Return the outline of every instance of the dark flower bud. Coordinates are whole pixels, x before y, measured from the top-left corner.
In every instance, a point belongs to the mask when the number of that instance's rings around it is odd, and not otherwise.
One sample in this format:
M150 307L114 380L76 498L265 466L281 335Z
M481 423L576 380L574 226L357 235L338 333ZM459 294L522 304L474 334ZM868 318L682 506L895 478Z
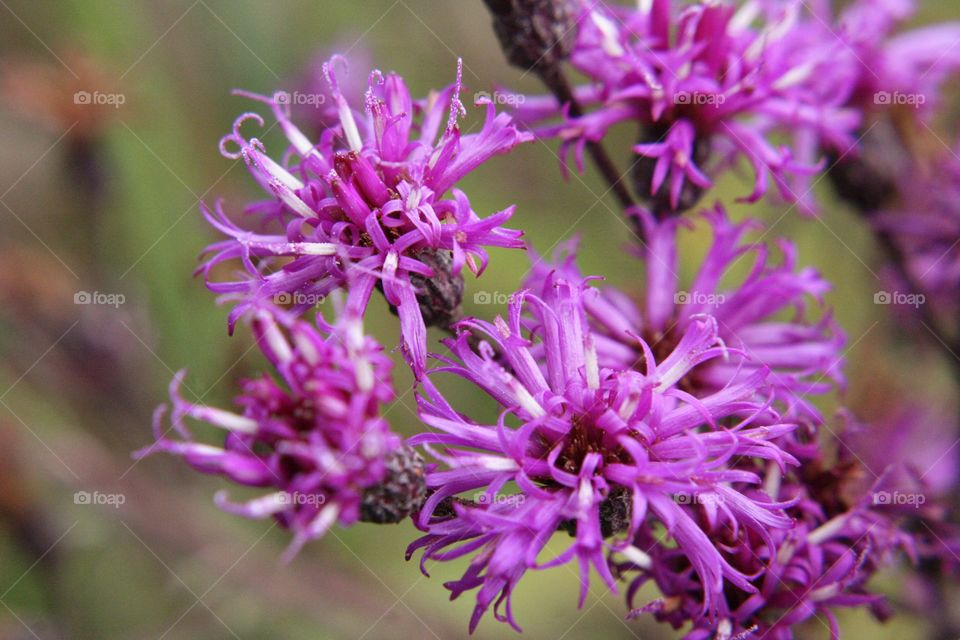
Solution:
M630 492L622 487L616 486L611 489L609 495L599 504L599 511L601 530L601 535L605 538L627 531L629 528L632 511L632 502ZM570 535L576 537L577 521L573 519L563 521L558 525L558 529L566 532Z
M461 319L462 311L461 306L464 289L464 281L462 275L452 273L453 260L451 251L427 249L418 254L415 258L433 268L434 276L429 278L416 274L410 274L410 280L417 293L417 298L425 325L446 328Z
M388 456L385 461L387 472L384 481L365 490L361 504L361 521L379 524L389 524L398 523L420 509L426 497L425 466L422 457L411 447L404 445Z
M573 3L568 0L484 0L493 16L493 28L510 64L527 70L552 67L567 57L573 47L576 31L575 27L576 9Z
M840 198L862 212L875 212L891 204L897 195L897 176L908 169L910 162L909 154L900 141L894 126L887 122L880 122L871 128L861 140L862 149L858 155L848 154L838 158L835 153L830 155L828 176Z

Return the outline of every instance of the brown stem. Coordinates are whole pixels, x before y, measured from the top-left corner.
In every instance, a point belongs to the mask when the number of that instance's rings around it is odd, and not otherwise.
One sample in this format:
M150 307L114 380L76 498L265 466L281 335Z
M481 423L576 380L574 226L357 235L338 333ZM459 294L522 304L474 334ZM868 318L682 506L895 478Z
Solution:
M623 180L623 177L601 143L588 140L587 149L596 166L609 185L622 208L626 209L636 205ZM537 68L538 75L549 90L561 104L569 104L569 116L574 117L580 117L584 113L575 96L570 85L559 64L555 64L548 67Z

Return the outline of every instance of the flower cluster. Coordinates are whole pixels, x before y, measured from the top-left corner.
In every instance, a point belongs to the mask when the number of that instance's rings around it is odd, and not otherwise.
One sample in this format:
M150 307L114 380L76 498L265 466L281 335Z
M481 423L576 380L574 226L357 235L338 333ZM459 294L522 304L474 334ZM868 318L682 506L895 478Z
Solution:
M644 564L647 552L630 541L658 521L703 584L700 617L715 619L726 583L752 594L749 577L727 562L695 518L697 506L682 498L723 505L711 511L712 525L736 531L747 528L769 540L768 529L789 529L793 523L782 511L788 504L775 502L760 489L761 475L736 468L738 458L767 460L784 470L798 461L776 443L796 427L783 421L762 397L769 371L762 366L716 390L686 391L680 383L699 367L717 360L741 360L747 356L722 344L714 317L693 315L674 348L658 357L642 338L636 337L643 354L640 367L602 365L583 304L586 282L553 274L547 277L542 295L519 291L513 298L507 319L464 321L459 335L446 343L456 357L430 372L420 404L422 420L435 430L412 438L411 444L426 445L443 467L427 474L427 487L433 491L416 521L427 533L410 548L425 547L424 559L447 560L475 552L465 577L448 585L455 595L479 587L471 630L493 602L506 604L505 613L496 615L516 626L509 604L510 594L525 571L578 562L584 603L591 566L614 592L617 586L606 556L616 550ZM440 396L429 377L445 371L469 380L503 408L497 424L477 424L463 417ZM542 550L558 530L568 530L574 541L556 558L540 558Z
M576 97L589 111L584 116L571 116L567 104L562 122L541 127L541 135L560 138L564 158L573 146L580 169L585 143L599 141L617 123L634 123L639 129L634 173L641 196L657 213L692 208L720 170L744 159L755 173L755 185L747 200L756 201L766 193L771 179L788 202L802 198L789 185L790 176L816 173L819 164L801 162L795 148L775 144L776 133L827 140L839 148L852 148L860 118L858 112L834 101L825 100L810 86L838 76L833 62L845 44L834 37L818 39L816 47L798 48L794 42L802 25L799 3L747 2L738 8L728 1L685 4L671 0L652 0L632 9L584 0L578 23L577 43L569 62L591 81L576 91ZM555 117L559 109L553 98L529 98L519 115L535 122Z
M898 181L896 201L875 216L875 223L882 232L888 233L905 257L905 276L913 281L924 297L923 303L930 303L939 313L955 316L960 310L960 251L956 240L960 235L960 161L951 152L939 154L936 169L920 166L904 173Z
M636 303L628 294L610 287L585 293L583 305L595 336L600 365L628 369L643 361L643 344L649 345L657 355L670 353L689 328L692 320L706 314L716 320L719 338L728 346L744 352L750 359L716 360L699 368L684 388L719 390L735 379L747 378L762 366L771 369L769 381L788 418L820 423L820 416L810 397L825 394L843 382L840 353L845 339L828 314L814 322L808 315L809 300L821 301L830 286L813 268L796 269L796 248L785 239L778 242L784 258L778 265L770 263L765 245L745 242L746 233L759 226L756 222L732 223L720 205L702 217L714 238L695 275L686 287L680 284L678 257L680 231L690 226L677 217L658 222L645 212L640 213L647 241L643 247L635 250L645 271L645 284ZM525 286L538 291L555 268L573 279L579 276L572 243L557 259L556 267L537 261ZM739 265L746 275L735 287L728 282ZM788 320L778 319L778 314L792 310L794 316Z
M240 130L247 121L265 124L259 115L247 112L235 121L233 131L220 142L223 155L245 161L253 177L273 198L252 208L270 228L258 233L235 225L218 204L214 212L204 207L206 219L228 238L210 246L201 269L211 290L239 301L231 316L231 324L251 307L267 301L293 304L293 310L303 311L323 300L331 291L347 286L350 312L363 316L374 287L379 288L401 319L402 346L415 371L421 373L426 359L426 320L443 325L457 318L463 286L461 272L465 265L478 276L487 265L486 247L522 248L521 233L501 226L513 215L512 207L480 219L464 193L455 187L459 180L487 160L531 138L519 130L506 114L497 115L491 101L485 100L486 118L479 132L462 135L457 120L465 110L460 100L460 70L455 84L416 103L400 76L372 71L364 100L365 114L355 112L339 88L335 68L342 59L334 57L324 68L339 118L337 125L324 131L317 143L311 142L290 120L290 104L279 94L269 97L244 94L268 105L291 147L283 165L271 159L259 138L246 138ZM240 259L245 269L240 279L223 282L212 279L218 264Z
M358 319L347 316L324 337L307 322L295 320L285 311L261 308L254 314L253 325L258 344L279 378L266 374L244 381L236 413L187 401L179 391L186 372L178 373L171 385L171 428L164 428L165 407L160 407L153 418L156 443L136 453L141 457L158 451L180 456L198 471L220 475L240 485L272 488L272 492L241 504L230 501L225 492L218 493L215 500L222 509L251 518L273 517L295 535L287 555L291 558L305 542L320 537L334 524L351 525L369 510L383 510L384 486L398 462L410 456L381 414L381 407L395 397L390 380L391 363L374 339L364 336ZM187 425L187 418L207 423L228 433L221 448L196 439ZM406 491L422 491L422 485L410 484ZM413 495L414 504L423 496ZM168 437L174 431L179 439Z
M765 486L790 507L785 512L794 524L789 528L768 530L765 538L748 529L739 532L711 526L709 511L699 517L720 551L722 559L751 580L752 591L727 591L719 598L716 621L699 616L703 591L702 578L683 554L642 531L633 544L644 546L650 558L644 566L626 560L617 567L622 574L640 573L632 582L627 597L632 602L641 585L653 581L663 597L634 610L633 614L650 613L677 628L693 622L686 640L704 640L717 637L734 638L758 637L785 640L793 638L793 626L814 619L828 629L832 637L840 636L835 610L842 608L865 606L880 620L889 616L889 608L882 596L868 592L866 582L898 550L912 551L910 537L898 530L896 521L877 512L866 499L848 507L840 504L827 492L838 489L834 469L815 472L791 470L783 479L775 467ZM830 507L838 507L844 510L830 517Z
M901 93L932 96L909 122L925 125L944 78L960 67L959 26L947 24L893 36L912 8L910 0L856 0L837 13L829 1L642 0L634 7L612 7L600 0L488 0L497 34L511 62L537 73L554 95L514 101L517 119L533 123L540 138L559 138L565 170L571 151L580 170L588 149L637 232L635 287L626 292L579 271L576 240L563 245L551 262L536 257L503 316L463 318L464 266L478 276L488 266L488 248L523 248L522 231L506 228L513 206L481 218L457 184L493 156L535 138L485 97L478 100L486 116L476 132L461 132L462 63L453 85L415 101L398 74L370 73L359 111L337 55L322 65L308 136L294 124L290 94L242 94L269 107L288 145L280 161L272 159L261 140L242 133L245 123L266 124L257 113L242 114L220 145L225 157L242 160L269 198L246 207L253 224L239 224L218 203L203 214L225 238L208 247L200 270L209 288L235 304L228 324L250 316L259 345L277 372L244 382L236 414L189 402L181 395L182 373L171 384L172 427L164 431L164 409L155 416L156 443L138 455L166 450L197 469L273 492L240 504L217 495L222 508L251 517L273 517L295 533L290 554L337 523L396 523L411 516L420 536L407 547L422 563L469 560L462 577L446 584L454 598L475 591L471 633L487 613L519 630L510 599L527 572L562 567L578 576L582 607L594 573L609 592L624 591L631 618L645 613L686 632L688 640L764 638L791 640L798 624L818 620L838 637L837 608L865 607L882 620L890 609L867 581L900 552L919 562L942 562L960 540L940 503L915 512L878 499L894 480L915 479L915 455L885 460L922 421L915 413L871 427L852 417L835 433L823 405L844 389L844 335L823 302L831 286L816 270L799 266L796 246L784 239L764 244L757 220L734 221L719 202L696 219L687 216L724 171L745 162L753 169L753 190L743 201L756 202L775 184L783 198L812 213L811 180L833 159L830 175L843 198L856 202L904 265L903 275L924 283L945 318L957 310L960 169L950 160L938 171L924 171L911 155L860 153L889 132L901 150L906 141L895 125ZM386 422L382 407L393 399L389 357L360 329L375 289L400 319L399 349L412 371L422 431L405 440ZM636 206L600 144L622 123L637 129L632 172L643 204ZM497 407L497 416L481 420L439 381L450 374ZM222 448L194 438L187 417L227 430ZM301 318L309 309L343 288L345 301L329 317ZM706 229L712 235L699 259L689 259L684 235ZM428 326L447 329L443 353L429 353ZM939 500L957 477L953 461L940 466ZM588 80L581 87L568 84L561 67L568 62ZM887 171L878 187L872 169L888 160L912 167ZM650 583L661 593L651 602L638 602L640 589ZM226 264L242 265L239 277L222 276ZM681 264L695 267L691 278L680 278Z

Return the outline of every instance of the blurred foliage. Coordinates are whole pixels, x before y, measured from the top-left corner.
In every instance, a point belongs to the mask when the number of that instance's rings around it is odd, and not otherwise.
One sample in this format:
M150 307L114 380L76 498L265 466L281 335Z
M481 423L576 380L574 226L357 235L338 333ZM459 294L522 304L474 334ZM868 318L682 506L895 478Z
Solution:
M198 253L215 237L198 214L198 202L222 198L233 213L258 193L242 165L219 156L217 142L250 103L229 93L235 87L265 93L288 84L319 51L367 52L376 66L402 72L415 94L450 83L461 55L469 94L501 84L540 93L536 80L504 65L481 2L412 0L352 2L221 0L5 0L0 8L0 69L7 80L0 106L0 263L0 389L0 479L0 638L311 638L464 637L473 594L450 605L442 583L462 572L465 563L430 567L430 580L402 555L416 532L408 522L391 529L359 526L309 546L293 564L281 567L277 558L288 537L268 522L245 522L217 511L210 497L224 483L189 472L179 461L158 456L134 465L129 451L150 442L150 417L174 371L189 365L188 389L213 406L229 404L237 379L264 366L243 326L229 339L223 309L192 275ZM836 285L828 300L849 337L851 399L868 406L877 376L912 389L922 379L941 402L950 391L937 358L897 344L896 328L871 301L881 275L869 234L853 214L836 207L820 221L805 220L785 206L764 205L758 215L774 226L769 237L786 236L800 244L800 263L817 265ZM482 214L517 203L515 222L538 254L548 254L575 233L581 237L583 271L634 288L642 271L623 249L630 244L627 225L593 170L561 181L554 147L537 142L488 164L462 185ZM532 637L674 637L647 619L625 623L622 599L594 589L582 611L575 606L579 585L572 567L529 573L513 599L517 617ZM529 263L521 252L496 251L481 282L468 281L466 312L490 316L492 307L474 304L474 292L513 292ZM853 637L909 637L917 622L907 617L880 629L860 615L844 620ZM409 375L397 366L400 397L388 415L402 433L417 431ZM124 103L93 110L76 109L74 91L121 93ZM397 324L379 300L368 329L387 344L395 344ZM120 293L126 302L117 308L72 304L76 291ZM126 501L118 507L75 504L74 491L121 493ZM688 274L707 244L702 234L690 237L683 272ZM515 637L490 617L482 623L476 638ZM726 202L745 191L744 183L731 180L711 195ZM947 4L929 2L921 21L957 12ZM631 133L626 131L612 148L616 158L627 159ZM282 145L275 130L265 138L274 150ZM457 407L474 403L462 386ZM827 634L813 622L810 638Z

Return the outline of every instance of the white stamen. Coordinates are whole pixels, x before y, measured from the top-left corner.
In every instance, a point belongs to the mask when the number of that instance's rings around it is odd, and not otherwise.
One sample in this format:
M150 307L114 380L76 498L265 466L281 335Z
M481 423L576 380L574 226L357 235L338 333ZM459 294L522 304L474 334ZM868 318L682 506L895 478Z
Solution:
M646 553L640 549L632 545L630 545L619 551L628 559L628 560L642 569L648 570L653 567L653 559Z
M345 339L348 350L354 363L355 375L358 387L362 391L369 391L374 387L375 377L371 363L359 353L362 349L364 340L362 324L359 320L352 319L347 322ZM386 260L395 255L391 253Z
M597 27L603 35L603 40L602 45L605 52L612 57L622 57L625 51L617 40L617 32L616 25L606 17L597 12L591 12L591 17Z
M193 413L196 417L212 424L230 431L240 432L250 434L256 433L258 426L257 422L249 418L227 411L215 408L207 407L199 407Z
M715 638L717 640L729 640L732 634L732 625L729 619L724 619L719 622L717 628L717 632Z
M293 332L292 336L298 351L307 363L313 365L317 364L319 360L319 355L314 344L308 337L298 332Z
M280 165L273 160L268 156L255 150L251 155L254 163L259 164L261 169L266 172L271 179L278 182L293 191L301 189L305 186L301 181Z
M743 4L739 10L733 16L729 24L729 31L732 33L739 33L747 29L754 21L758 15L760 8L758 3L751 0Z
M623 420L628 420L638 408L641 395L639 392L631 391L624 402L619 409L618 414Z
M312 537L320 536L335 523L339 515L340 507L333 502L322 509L316 517L311 523L309 529L309 535Z
M305 255L326 256L335 255L338 249L337 245L330 243L317 243L300 242L289 244L290 252L299 255Z
M773 500L777 500L781 484L781 476L780 469L776 462L770 461L768 465L764 483L764 490Z
M583 479L580 484L578 495L578 502L581 508L586 510L591 508L594 502L594 493L591 482L587 479Z
M534 419L542 417L546 415L545 411L533 397L527 389L511 376L508 383L509 388L514 394L519 406L527 412Z
M273 189L277 196L291 209L305 218L317 218L318 214L293 192L279 181L272 182Z
M773 88L777 90L784 90L805 81L811 74L816 66L815 62L811 61L797 67L791 69L773 84Z
M288 120L282 119L280 123L285 135L301 156L315 155L319 157L320 155L316 148L300 130Z
M341 123L349 145L352 151L359 152L362 150L362 140L351 110L345 99L341 95L338 100L339 115Z
M599 371L597 354L596 349L592 335L587 335L585 347L585 362L584 366L586 375L588 388L595 390L599 388Z
M496 456L478 456L472 459L472 462L478 463L486 469L494 471L509 471L518 469L515 461L509 458L505 458Z
M397 252L391 250L384 259L383 268L383 272L391 276L395 273L398 267L399 259Z
M816 529L807 536L808 543L812 545L817 545L829 539L845 525L848 515L844 513L833 518Z
M283 364L288 363L293 359L293 353L289 344L274 322L268 314L264 313L259 316L263 325L264 337L268 346L278 361Z
M253 518L264 518L280 512L292 505L294 501L292 495L284 491L279 491L249 501L243 506L244 512Z

